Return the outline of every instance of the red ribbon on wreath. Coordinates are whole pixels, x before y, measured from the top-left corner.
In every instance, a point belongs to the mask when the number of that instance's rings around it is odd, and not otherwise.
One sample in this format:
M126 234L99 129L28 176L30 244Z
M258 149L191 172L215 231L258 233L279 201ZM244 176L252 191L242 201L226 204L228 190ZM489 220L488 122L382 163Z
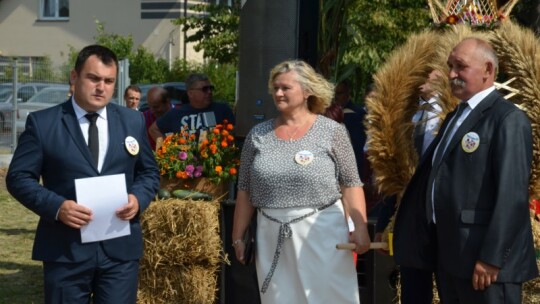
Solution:
M532 199L530 203L530 209L534 211L536 217L538 218L540 215L540 200L536 199Z

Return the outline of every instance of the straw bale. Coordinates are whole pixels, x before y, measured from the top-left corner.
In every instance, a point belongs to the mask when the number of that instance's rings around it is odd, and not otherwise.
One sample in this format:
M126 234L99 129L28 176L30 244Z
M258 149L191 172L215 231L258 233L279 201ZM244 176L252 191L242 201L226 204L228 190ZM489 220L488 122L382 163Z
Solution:
M141 225L143 230L145 250L140 263L139 286L139 303L214 303L217 287L217 278L219 269L222 262L228 262L224 254L219 231L219 201L204 202L191 200L169 199L155 202L145 211L141 219Z
M149 264L153 269L159 266L188 265L194 264L209 265L217 265L224 259L219 231L219 201L206 202L172 199L154 202L145 212L141 220L141 225L143 230L145 250L144 255L144 262Z
M185 266L179 265L168 267L161 267L158 272L148 268L142 268L139 275L140 282L138 293L138 304L145 304L184 303L195 304L212 304L216 302L217 284L217 279L216 274L219 267L215 266L211 267L196 265Z

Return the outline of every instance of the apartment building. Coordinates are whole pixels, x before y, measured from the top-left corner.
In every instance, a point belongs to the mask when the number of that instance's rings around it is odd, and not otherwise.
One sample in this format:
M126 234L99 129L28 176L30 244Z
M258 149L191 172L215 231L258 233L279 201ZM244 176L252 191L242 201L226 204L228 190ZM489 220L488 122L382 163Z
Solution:
M231 1L160 0L4 0L0 0L0 57L17 57L25 61L30 61L47 56L51 59L54 65L59 66L67 61L70 46L79 49L94 42L94 38L97 34L96 27L96 20L104 24L106 32L123 36L132 35L135 48L141 44L156 56L171 62L178 58L184 58L188 60L202 61L202 53L195 52L192 45L184 42L184 33L180 27L174 25L171 21L181 16L195 14L190 8L194 4L207 2L230 4Z

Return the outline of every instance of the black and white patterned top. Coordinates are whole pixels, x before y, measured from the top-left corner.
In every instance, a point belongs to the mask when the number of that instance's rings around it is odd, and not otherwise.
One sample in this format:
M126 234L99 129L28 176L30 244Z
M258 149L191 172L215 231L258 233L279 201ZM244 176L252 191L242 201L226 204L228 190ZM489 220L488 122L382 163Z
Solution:
M277 137L273 129L274 119L269 120L255 126L247 136L242 150L239 177L238 188L249 193L251 202L255 207L266 208L315 207L323 206L341 198L340 185L345 187L362 186L357 169L354 153L348 134L344 126L326 117L318 115L313 125L303 137L293 141L284 140ZM300 164L298 157L300 151L306 151L303 156L312 154L312 161L307 164Z

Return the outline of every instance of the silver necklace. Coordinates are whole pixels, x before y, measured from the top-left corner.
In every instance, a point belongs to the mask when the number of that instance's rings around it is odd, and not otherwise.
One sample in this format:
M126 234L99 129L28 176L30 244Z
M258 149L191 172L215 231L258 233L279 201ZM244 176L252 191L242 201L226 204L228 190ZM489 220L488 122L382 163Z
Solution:
M298 132L309 120L309 118L308 118L301 124L295 128L294 132L290 133L284 128L283 127L287 126L288 125L284 124L283 123L282 128L286 135L288 136L289 140L289 141L291 144L294 138Z

